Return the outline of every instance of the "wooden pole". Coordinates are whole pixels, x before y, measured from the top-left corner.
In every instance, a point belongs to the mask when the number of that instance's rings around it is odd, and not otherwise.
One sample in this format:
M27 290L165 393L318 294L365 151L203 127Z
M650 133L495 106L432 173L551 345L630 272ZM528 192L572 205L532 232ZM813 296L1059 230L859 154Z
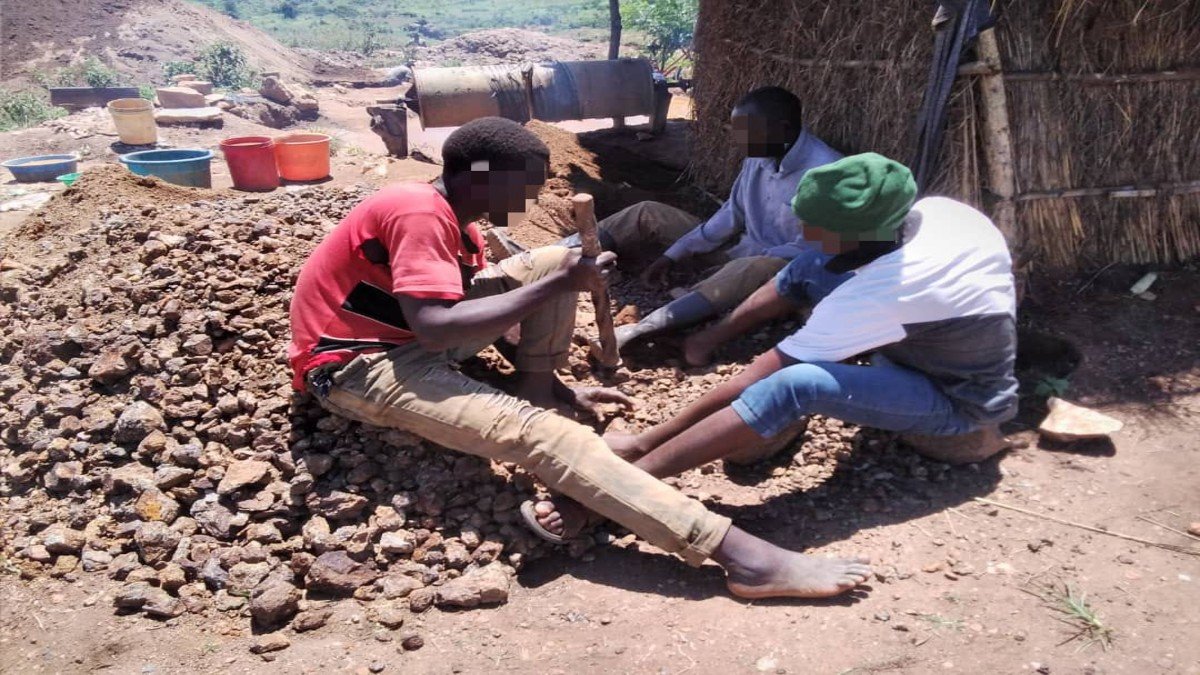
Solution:
M593 291L592 296L599 339L589 341L591 357L603 367L614 368L620 365L621 361L616 341L612 313L607 288L597 291ZM577 229L581 236L582 254L586 257L598 257L602 251L598 236L593 197L588 194L581 193L572 197L574 215Z
M976 47L982 61L989 71L979 77L981 97L983 102L984 142L988 180L988 188L995 196L997 200L992 208L994 221L1006 240L1013 257L1018 303L1023 296L1025 284L1023 249L1017 230L1014 199L1016 188L1011 132L1007 108L1007 100L999 50L994 28L980 33Z

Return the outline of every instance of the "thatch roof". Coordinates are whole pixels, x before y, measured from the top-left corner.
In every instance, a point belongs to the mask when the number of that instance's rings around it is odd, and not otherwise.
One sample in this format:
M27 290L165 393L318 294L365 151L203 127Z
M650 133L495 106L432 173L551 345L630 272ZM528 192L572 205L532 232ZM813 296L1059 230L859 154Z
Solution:
M1168 263L1200 256L1200 50L1200 3L1193 0L1099 0L999 0L997 35L1012 148L1016 224L1015 247L1039 270L1068 270L1111 262ZM736 167L725 125L733 101L753 87L774 83L790 88L804 100L807 126L844 152L876 151L906 161L911 157L931 46L931 4L926 0L896 0L884 3L814 3L803 0L702 0L697 35L696 91L697 111L696 169L701 179L720 189L729 185ZM929 191L959 197L990 211L996 205L989 183L984 146L991 140L985 132L980 80L988 70L978 64L960 77L952 97L941 170Z

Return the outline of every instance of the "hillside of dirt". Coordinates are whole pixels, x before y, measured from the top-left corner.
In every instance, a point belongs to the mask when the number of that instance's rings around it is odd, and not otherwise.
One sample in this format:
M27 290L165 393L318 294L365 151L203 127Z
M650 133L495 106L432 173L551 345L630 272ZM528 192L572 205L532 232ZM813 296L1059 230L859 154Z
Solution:
M215 42L233 42L244 50L252 68L261 71L278 71L287 79L306 81L317 71L332 76L337 69L322 65L318 60L297 53L250 25L185 0L41 0L34 2L3 1L0 13L3 17L0 52L0 82L9 83L29 79L37 71L51 71L92 55L129 77L135 83L162 83L163 64L170 61L191 59L204 47Z
M425 47L416 48L417 64L435 66L456 64L463 65L491 65L507 63L586 60L604 58L608 46L598 43L588 43L535 31L513 28L496 28L469 32Z

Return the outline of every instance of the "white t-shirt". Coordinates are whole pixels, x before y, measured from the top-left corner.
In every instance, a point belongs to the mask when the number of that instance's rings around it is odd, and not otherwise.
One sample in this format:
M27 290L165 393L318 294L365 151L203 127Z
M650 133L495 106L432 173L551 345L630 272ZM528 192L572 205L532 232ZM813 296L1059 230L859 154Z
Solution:
M1016 381L1012 372L1015 361L1015 297L1010 255L1002 235L984 214L965 204L947 198L933 197L917 201L905 223L903 246L860 267L856 274L818 303L806 325L780 343L778 349L794 359L807 362L835 362L877 349L892 361L928 374L969 415L981 421L997 421L1015 415Z

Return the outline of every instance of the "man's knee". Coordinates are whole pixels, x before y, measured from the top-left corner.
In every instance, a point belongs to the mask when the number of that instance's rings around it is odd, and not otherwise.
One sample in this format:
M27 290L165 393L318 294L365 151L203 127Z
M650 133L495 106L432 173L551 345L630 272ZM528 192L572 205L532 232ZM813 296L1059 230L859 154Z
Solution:
M771 278L787 265L787 261L781 258L770 256L751 256L732 260L726 266L730 273L742 278L756 280L756 285L760 285Z
M814 402L831 399L840 395L840 387L837 381L828 371L816 364L801 363L784 368L767 378L766 382L782 391L798 409L809 413Z
M570 254L570 249L560 246L546 246L524 251L518 254L505 259L499 263L502 272L510 277L521 280L526 283L540 279L559 269Z

